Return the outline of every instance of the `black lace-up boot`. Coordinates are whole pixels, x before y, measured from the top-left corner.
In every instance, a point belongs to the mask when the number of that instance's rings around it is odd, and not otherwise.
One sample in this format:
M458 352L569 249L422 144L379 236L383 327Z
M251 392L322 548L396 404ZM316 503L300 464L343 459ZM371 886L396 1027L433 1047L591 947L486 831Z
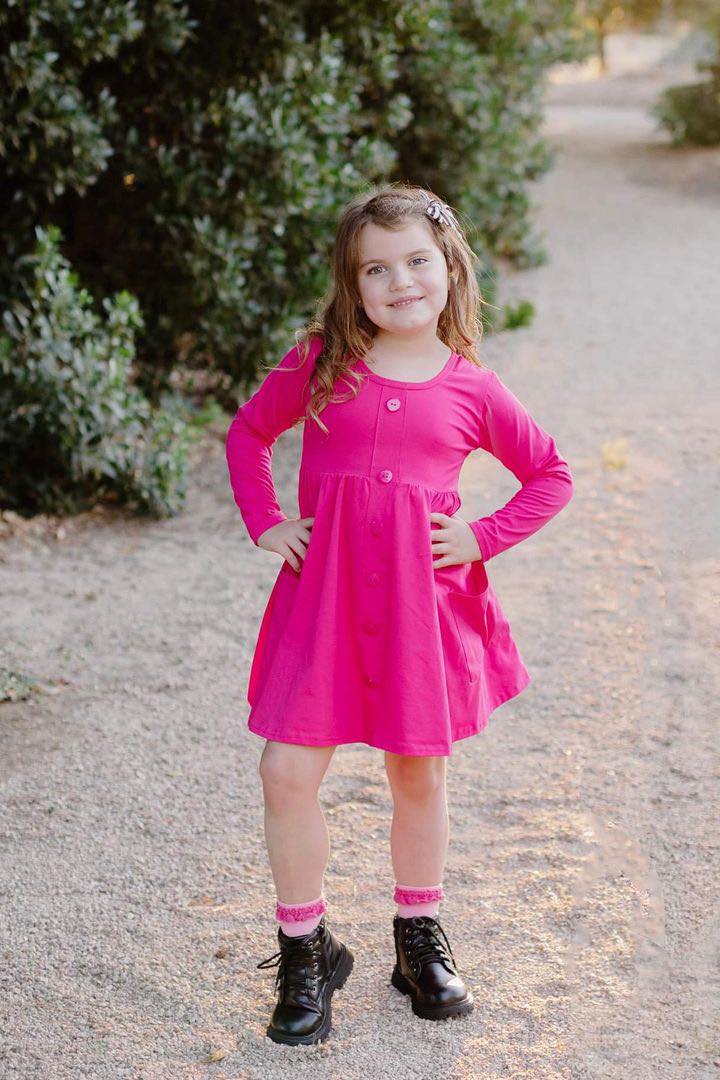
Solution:
M278 997L266 1033L273 1041L292 1045L313 1043L324 1040L331 1030L331 994L343 986L353 967L354 959L352 953L327 929L324 916L310 934L295 937L286 935L278 926L279 952L258 964L258 968L278 966L275 985Z
M395 914L393 925L397 963L391 975L391 983L404 994L410 995L413 1013L423 1018L437 1020L469 1014L473 1009L474 997L458 974L449 942L438 920L430 916L418 916L406 919Z

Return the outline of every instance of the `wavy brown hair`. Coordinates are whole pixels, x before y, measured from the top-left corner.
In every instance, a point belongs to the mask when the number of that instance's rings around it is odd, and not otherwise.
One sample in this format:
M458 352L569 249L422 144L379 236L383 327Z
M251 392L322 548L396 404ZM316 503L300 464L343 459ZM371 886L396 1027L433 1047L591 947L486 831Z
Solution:
M396 232L415 218L428 222L437 245L444 254L448 269L448 301L438 320L438 337L452 350L480 367L484 367L476 352L482 336L481 305L485 303L480 294L475 269L478 259L469 245L455 212L458 229L443 220L436 220L427 213L429 200L444 201L427 189L400 183L391 183L359 194L346 207L338 223L333 254L331 283L324 297L319 300L315 316L305 327L296 332L296 341L302 364L306 359L313 338L318 334L322 340L322 348L316 359L306 417L312 417L327 435L329 431L318 415L333 396L336 381L342 376L351 384L351 398L358 395L364 375L349 368L356 358L362 358L369 350L378 329L359 305L357 286L360 232L368 222Z

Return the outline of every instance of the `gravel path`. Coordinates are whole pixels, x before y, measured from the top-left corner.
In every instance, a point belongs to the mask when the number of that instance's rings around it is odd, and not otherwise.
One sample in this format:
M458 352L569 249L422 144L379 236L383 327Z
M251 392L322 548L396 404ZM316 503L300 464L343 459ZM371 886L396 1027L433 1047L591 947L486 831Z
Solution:
M645 114L642 85L635 81L630 108L619 105L618 83L608 79L608 106L596 88L557 86L549 90L546 131L559 150L557 166L541 185L539 221L552 255L548 266L509 277L506 298L530 297L539 309L534 326L486 342L486 358L552 433L573 467L577 494L568 508L535 537L494 560L490 572L532 676L530 688L494 713L486 733L457 744L449 768L451 839L442 916L461 969L477 998L472 1017L440 1024L418 1020L389 982L392 959L390 802L381 753L360 745L338 748L321 793L333 840L325 888L332 927L356 954L355 972L335 999L333 1035L323 1046L279 1048L263 1035L272 1000L272 978L254 965L275 951L274 892L264 846L258 760L263 741L247 731L244 690L261 612L278 568L277 557L251 546L230 496L220 431L197 455L187 513L174 521L147 524L107 512L68 521L61 536L22 534L0 544L6 639L0 662L36 674L52 693L1 707L0 1076L112 1080L404 1078L686 1080L720 1076L720 906L718 900L718 460L717 443L720 241L720 151L673 152ZM462 474L463 513L479 517L511 496L516 482L493 459L472 455ZM275 455L277 487L286 512L293 513L300 432L282 435Z

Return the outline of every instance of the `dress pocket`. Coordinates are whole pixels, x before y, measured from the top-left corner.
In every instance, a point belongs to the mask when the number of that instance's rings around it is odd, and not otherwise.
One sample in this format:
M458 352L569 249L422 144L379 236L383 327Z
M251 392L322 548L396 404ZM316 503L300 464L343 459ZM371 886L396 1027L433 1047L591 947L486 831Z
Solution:
M486 589L479 593L469 593L451 589L448 594L458 636L465 660L469 679L474 682L479 678L486 648L492 639L495 629L495 619L494 612L490 599L490 591Z

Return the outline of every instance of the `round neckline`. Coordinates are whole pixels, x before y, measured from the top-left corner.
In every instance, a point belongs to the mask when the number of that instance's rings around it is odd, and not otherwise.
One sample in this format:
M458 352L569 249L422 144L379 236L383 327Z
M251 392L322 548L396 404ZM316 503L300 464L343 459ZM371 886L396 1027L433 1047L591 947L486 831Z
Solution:
M409 389L420 389L434 384L444 378L449 372L452 365L458 354L451 352L451 353L442 369L434 376L431 379L422 381L413 381L399 380L380 375L373 371L365 362L362 358L357 358L357 363L372 380L382 384L393 386L397 386Z

